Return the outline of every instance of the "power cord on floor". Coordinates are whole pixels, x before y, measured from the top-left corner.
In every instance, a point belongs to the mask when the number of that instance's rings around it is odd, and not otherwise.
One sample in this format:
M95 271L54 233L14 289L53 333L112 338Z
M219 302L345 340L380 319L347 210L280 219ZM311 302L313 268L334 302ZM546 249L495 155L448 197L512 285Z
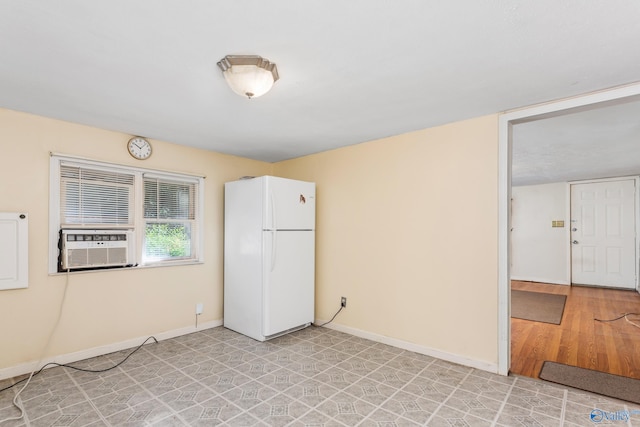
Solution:
M346 307L342 306L340 308L333 316L330 320L324 323L319 325L313 324L313 326L320 327L322 327L332 322L342 310L342 309Z
M611 322L619 320L623 318L629 323L636 327L640 328L640 325L628 319L628 316L632 315L635 316L640 316L640 313L625 313L620 316L612 319L600 319L594 318L594 320L601 322Z
M151 338L157 343L155 337L149 337L138 347L120 362L113 367L101 370L90 370L74 367L69 365L52 362L46 364L36 371L37 367L41 365L44 358L48 350L55 332L60 322L64 306L69 285L69 271L67 268L64 288L56 320L50 332L45 345L35 366L28 377L0 390L2 392L26 381L24 385L15 395L12 403L20 412L20 416L7 418L0 420L0 424L9 421L18 421L24 418L25 412L24 408L19 401L20 394L24 391L31 381L33 377L41 373L47 366L62 366L81 371L98 373L107 371L113 369L121 364L146 343Z
M24 391L31 381L31 380L36 374L36 369L42 362L48 350L53 337L61 318L69 284L69 269L66 272L65 282L62 296L58 311L57 317L47 339L46 343L41 352L40 356L28 378L24 379L17 383L26 382L22 388L16 393L12 402L15 407L20 411L20 415L16 417L12 417L0 420L0 424L9 421L17 421L23 419L25 412L23 407L19 401L20 394ZM13 385L8 387L9 388L13 387Z
M103 369L99 370L94 370L76 367L68 364L62 364L54 362L50 362L46 364L36 372L32 375L34 376L38 375L45 369L50 366L64 367L79 371L91 373L101 373L109 371L116 368L121 365L127 360L151 339L153 339L157 345L158 341L154 336L150 336L141 344L132 351L122 360L116 364L108 368ZM11 388L27 380L27 378L25 378L11 385L0 390L2 392Z

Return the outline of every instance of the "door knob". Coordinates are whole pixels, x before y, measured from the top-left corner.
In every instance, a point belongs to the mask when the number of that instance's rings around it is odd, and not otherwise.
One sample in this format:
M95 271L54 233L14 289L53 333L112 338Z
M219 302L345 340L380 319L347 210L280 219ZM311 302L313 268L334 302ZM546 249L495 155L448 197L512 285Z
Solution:
M574 232L577 231L577 228L573 227L575 228L572 228L573 233Z
M577 240L573 240L572 243L574 244L578 244L578 241Z

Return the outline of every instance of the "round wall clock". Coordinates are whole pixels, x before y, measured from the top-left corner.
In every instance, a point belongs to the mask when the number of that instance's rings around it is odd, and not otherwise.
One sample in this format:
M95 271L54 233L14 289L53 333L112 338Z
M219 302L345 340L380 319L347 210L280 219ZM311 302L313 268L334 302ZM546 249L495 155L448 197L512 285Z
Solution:
M142 160L146 159L150 157L152 153L152 148L149 142L145 138L139 137L132 137L128 142L127 147L129 152L133 157L137 159Z

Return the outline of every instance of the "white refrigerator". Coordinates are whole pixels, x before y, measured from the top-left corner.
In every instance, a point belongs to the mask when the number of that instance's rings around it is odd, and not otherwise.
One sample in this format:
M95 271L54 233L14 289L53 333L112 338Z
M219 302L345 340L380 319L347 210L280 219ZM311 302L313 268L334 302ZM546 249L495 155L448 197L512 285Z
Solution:
M314 321L315 266L315 183L299 181L270 176L262 176L225 183L224 288L224 326L261 342L310 325Z

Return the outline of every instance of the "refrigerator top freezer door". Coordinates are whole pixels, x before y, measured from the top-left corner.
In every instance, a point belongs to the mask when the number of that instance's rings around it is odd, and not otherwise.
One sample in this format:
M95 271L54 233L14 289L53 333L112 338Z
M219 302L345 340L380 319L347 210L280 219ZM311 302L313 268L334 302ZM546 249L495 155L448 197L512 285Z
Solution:
M315 230L315 183L294 180L269 176L264 176L263 204L264 210L263 216L264 220L263 226L265 230Z

